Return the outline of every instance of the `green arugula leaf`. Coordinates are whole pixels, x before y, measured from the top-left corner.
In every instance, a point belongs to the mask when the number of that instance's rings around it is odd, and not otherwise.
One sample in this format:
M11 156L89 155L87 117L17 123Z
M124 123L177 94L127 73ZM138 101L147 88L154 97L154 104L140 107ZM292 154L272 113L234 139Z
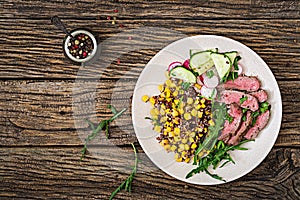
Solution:
M241 57L240 56L236 56L234 60L233 65L235 70L239 70L238 63L239 60L241 60Z
M241 100L239 101L240 103L241 104L245 102L248 98L249 97L245 96L239 99Z
M181 86L183 89L184 90L188 90L188 89L191 85L191 83L189 82L182 82Z
M131 144L134 152L135 161L134 162L134 166L131 173L125 181L120 184L117 189L112 192L110 197L109 200L112 200L118 192L119 192L123 189L125 189L125 191L130 192L131 192L132 183L135 175L136 175L137 171L138 162L139 162L137 154L137 151L133 143Z

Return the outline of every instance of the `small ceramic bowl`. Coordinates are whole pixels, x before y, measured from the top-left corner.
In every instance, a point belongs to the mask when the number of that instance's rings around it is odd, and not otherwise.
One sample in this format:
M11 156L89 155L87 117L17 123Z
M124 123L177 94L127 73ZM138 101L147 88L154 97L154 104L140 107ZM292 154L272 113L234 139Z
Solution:
M96 39L92 33L84 29L78 29L73 31L72 30L71 35L74 37L67 36L64 41L63 48L65 53L68 58L75 62L80 62L78 63L86 62L93 58L93 57L96 53L97 49L97 43Z

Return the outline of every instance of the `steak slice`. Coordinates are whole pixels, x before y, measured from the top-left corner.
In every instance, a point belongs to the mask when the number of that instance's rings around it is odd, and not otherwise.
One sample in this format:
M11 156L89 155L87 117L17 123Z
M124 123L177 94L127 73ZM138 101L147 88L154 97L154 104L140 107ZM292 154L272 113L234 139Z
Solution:
M259 107L257 99L251 95L247 94L243 92L231 90L225 90L221 92L221 101L225 103L226 104L230 104L235 103L243 108L246 108L251 110L252 111L256 111ZM246 99L241 105L240 100L241 98L245 98L246 96Z
M246 116L246 120L242 122L240 127L236 133L236 134L232 136L228 142L228 144L233 145L237 145L241 140L244 133L245 133L249 126L252 122L252 120L251 111L247 111Z
M224 127L221 134L218 139L223 141L226 142L230 139L228 138L237 131L240 125L242 116L242 111L240 107L236 104L234 103L230 105L230 108L228 113L233 119L231 123L227 120L225 120Z
M268 98L268 96L265 90L259 90L259 91L248 93L251 95L255 97L256 97L259 102L265 102Z
M244 137L247 139L252 139L256 138L258 134L260 131L261 130L267 125L270 115L270 111L268 109L267 111L258 116L256 121L253 127L250 128Z
M234 80L230 80L223 84L224 88L227 89L231 89L242 90L246 91L251 92L257 91L260 87L260 83L258 79L256 77L250 76L239 76Z

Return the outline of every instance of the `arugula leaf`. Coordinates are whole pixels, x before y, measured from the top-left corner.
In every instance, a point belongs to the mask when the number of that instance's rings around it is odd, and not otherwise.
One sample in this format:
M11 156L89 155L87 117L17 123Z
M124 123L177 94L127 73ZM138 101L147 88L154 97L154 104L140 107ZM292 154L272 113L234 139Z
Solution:
M249 97L245 96L239 99L241 100L239 101L240 103L241 104L245 102L248 98Z
M107 139L109 138L109 123L113 121L121 115L126 111L126 108L122 109L119 113L112 105L110 105L107 107L111 109L111 110L114 115L110 118L106 120L102 120L98 125L96 128L93 123L87 119L84 120L90 125L88 126L92 129L92 133L86 137L84 146L81 151L81 156L80 161L83 159L86 153L87 149L87 144L92 140L99 134L101 130L105 130L105 134Z
M226 121L227 119L229 123L233 123L232 122L234 118L227 113L226 114Z
M206 72L206 76L209 78L212 78L214 76L214 72L211 70Z
M260 112L262 113L266 112L269 108L269 103L268 102L264 102L260 104Z
M222 141L218 141L215 146L211 151L206 157L198 158L198 162L197 167L190 171L186 176L186 178L190 178L191 177L195 174L202 172L204 172L213 178L227 182L223 178L216 174L214 174L208 171L209 166L213 166L213 169L215 169L219 166L222 161L226 161L218 168L220 168L224 167L227 164L231 162L235 164L234 160L232 158L229 153L229 151L240 150L246 150L248 149L240 146L243 145L243 144L255 140L242 140L238 145L232 146L226 144Z
M134 166L131 173L125 181L121 183L119 187L111 193L111 195L109 199L110 200L112 200L118 192L119 192L123 189L125 189L125 191L130 192L131 192L131 188L134 177L136 175L137 171L138 162L139 162L136 149L133 143L131 143L134 153L135 160L134 165Z
M239 70L238 63L239 60L241 60L241 57L240 56L236 56L234 60L233 65L235 70Z

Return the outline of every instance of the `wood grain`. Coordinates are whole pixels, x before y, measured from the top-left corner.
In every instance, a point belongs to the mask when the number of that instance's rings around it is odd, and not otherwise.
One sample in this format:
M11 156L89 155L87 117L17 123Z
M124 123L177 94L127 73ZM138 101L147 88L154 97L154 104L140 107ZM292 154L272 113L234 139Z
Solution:
M45 198L51 198L60 199L64 198L73 199L108 199L112 191L128 176L133 159L130 147L117 150L121 153L111 156L110 152L116 152L116 147L102 146L102 147L90 149L99 156L88 155L81 163L79 162L80 152L80 148L35 148L0 148L0 183L1 181L0 194L0 198L16 197L20 197L28 199ZM261 165L245 176L235 181L226 184L215 186L204 186L188 184L173 178L157 168L143 153L138 153L141 160L136 178L134 180L132 193L122 192L117 195L115 199L199 199L199 191L201 191L201 199L230 199L228 198L240 199L242 194L243 199L251 199L255 198L264 199L276 199L280 198L289 199L297 199L299 195L300 174L299 149L289 148L284 149L274 149L262 163Z
M136 140L132 125L131 116L131 104L130 97L132 96L135 85L135 79L126 79L114 80L84 81L19 81L15 80L10 81L0 82L0 115L3 116L0 120L0 135L1 145L9 146L32 145L81 145L83 140L89 132L83 119L88 118L96 123L111 116L110 110L106 106L110 104L115 105L119 110L125 107L128 109L121 118L112 124L111 137L115 144L124 145ZM296 97L300 92L299 81L278 81L282 93L283 109L283 117L281 130L275 146L296 146L300 147L300 128L299 123L300 113L294 110L300 106L300 100Z
M248 46L258 53L267 63L277 78L282 79L286 78L293 79L300 79L300 65L298 61L300 54L299 42L300 42L300 19L286 20L184 20L179 19L173 20L121 20L117 23L123 24L125 27L121 29L118 25L112 25L110 21L106 20L70 20L66 21L69 27L77 28L79 24L92 29L98 37L101 42L107 46L103 54L104 58L111 58L110 62L106 64L111 68L108 72L105 72L100 61L97 67L82 70L79 65L74 64L64 57L62 48L61 48L64 35L50 24L50 20L4 19L0 19L0 26L3 27L0 31L0 40L2 48L2 61L0 64L0 78L7 79L13 78L66 79L74 79L77 78L79 68L81 72L81 78L95 78L100 72L108 78L118 78L122 74L124 69L134 69L131 75L137 77L147 62L161 49L168 44L183 37L201 34L212 34L226 36L241 42ZM134 29L143 28L145 31L147 27L154 27L155 32L135 32ZM127 48L134 49L139 46L144 48L127 52L121 50ZM118 59L120 59L120 65L116 64ZM165 29L158 29L161 27Z
M180 1L151 1L151 2L140 0L135 1L125 0L95 1L96 0L62 1L57 0L49 1L43 1L35 0L31 1L21 0L15 1L11 0L5 1L1 0L0 3L3 8L0 12L0 15L7 18L44 18L53 15L60 15L66 18L76 18L79 16L82 18L105 18L112 15L132 19L140 18L147 19L170 19L211 18L242 18L246 19L253 18L298 18L300 11L300 5L299 1L291 0L242 0L238 1L232 0L220 0L208 1L204 0ZM38 11L38 15L34 14ZM115 10L118 10L117 14Z

